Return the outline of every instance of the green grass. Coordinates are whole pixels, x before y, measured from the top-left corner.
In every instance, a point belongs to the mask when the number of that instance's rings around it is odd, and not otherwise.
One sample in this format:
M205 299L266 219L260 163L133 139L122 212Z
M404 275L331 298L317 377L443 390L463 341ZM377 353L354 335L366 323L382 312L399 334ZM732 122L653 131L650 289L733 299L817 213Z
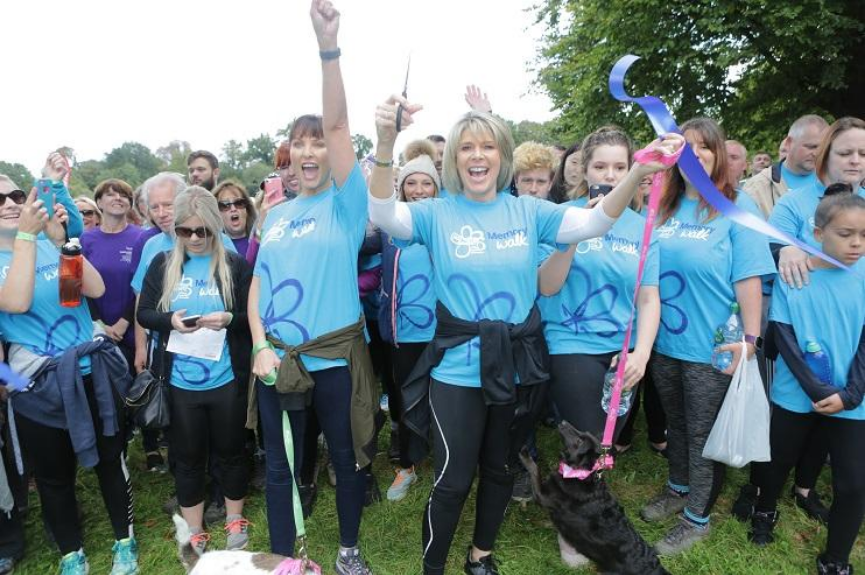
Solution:
M746 480L745 471L731 470L714 515L712 536L681 556L663 559L666 568L674 574L767 574L814 574L814 558L825 543L826 529L814 524L784 497L776 543L762 550L748 543L746 526L731 518L728 512L739 486ZM421 517L430 486L431 470L427 461L419 470L421 480L404 501L395 504L385 501L366 509L361 529L361 547L376 575L406 575L420 573ZM139 442L134 442L129 464L133 473L137 536L141 552L141 571L143 575L183 574L176 555L171 519L160 511L163 503L173 491L171 476L146 473ZM594 572L593 568L575 572L564 567L559 560L555 534L545 513L532 503L525 507L511 506L497 542L496 552L503 575L559 575ZM622 457L607 479L639 531L650 543L659 539L674 520L658 525L650 525L636 518L639 507L654 494L666 477L666 461L650 452L640 432L632 450ZM84 516L85 546L94 575L110 571L110 551L113 539L94 473L80 472L78 492ZM332 573L338 535L333 491L323 471L319 479L320 493L312 518L307 522L311 556L321 564L325 573ZM27 555L14 572L19 575L48 575L56 572L59 554L45 539L41 524L38 497L31 492L31 509L26 521ZM470 543L474 519L474 497L467 503L450 555L447 574L461 574L466 546ZM254 491L248 499L247 517L252 521L250 549L264 551L269 549L263 494ZM542 469L547 468L559 450L557 434L547 428L539 428L539 441L544 458ZM383 494L392 478L390 466L385 455L380 454L374 465ZM851 560L858 569L865 569L865 545L858 541ZM218 529L213 532L212 549L224 545L224 535ZM828 471L821 480L820 492L829 499ZM386 447L388 440L386 427L381 443Z

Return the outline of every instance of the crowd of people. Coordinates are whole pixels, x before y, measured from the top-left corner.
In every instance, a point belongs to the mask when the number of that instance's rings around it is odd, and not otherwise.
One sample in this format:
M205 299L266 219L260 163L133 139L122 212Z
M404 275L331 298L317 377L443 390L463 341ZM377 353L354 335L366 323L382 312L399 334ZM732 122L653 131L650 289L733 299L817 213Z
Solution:
M632 320L635 333L625 366L623 390L634 399L616 422L615 454L631 449L637 410L644 406L650 448L667 459L667 481L639 512L644 521L679 520L655 545L661 555L678 554L711 535L711 514L724 480L725 466L702 455L738 362L756 356L771 403L771 462L754 463L731 512L751 525L749 539L760 546L772 543L779 498L792 468L794 501L814 520L828 525L827 547L816 559L818 574L851 574L849 558L865 513L865 466L859 448L865 440L865 187L865 121L847 116L832 123L811 114L792 122L776 161L764 151L752 155L710 118L690 118L680 129L646 144L645 150L670 157L688 144L715 186L728 201L846 266L841 268L792 245L781 244L718 213L681 170L658 161L635 161L634 142L619 127L603 126L566 148L526 142L516 147L507 125L492 113L487 96L472 86L465 97L471 109L443 136L411 141L396 155L398 132L410 128L423 107L400 96L389 97L375 111L377 142L372 156L358 163L352 143L338 45L339 13L327 0L313 0L311 14L322 66L322 115L300 115L275 153L274 171L252 197L241 182L219 180L219 159L203 150L188 156L188 174L153 174L137 191L119 178L101 182L90 197L71 197L63 182L69 168L58 153L48 157L42 175L53 182L49 206L23 183L0 175L0 322L4 359L30 382L22 391L0 390L6 402L5 476L0 474L0 571L9 574L25 548L18 502L27 474L35 480L47 532L59 551L62 575L88 573L75 488L77 465L95 469L114 535L112 575L140 573L127 445L132 425L124 400L134 377L146 369L169 384L170 429L141 429L147 468L172 475L176 494L166 507L183 515L197 554L209 547L208 527L224 527L228 550L244 549L250 540L244 505L255 460L264 476L270 551L287 557L296 554L296 511L313 512L321 435L326 446L339 526L335 568L340 575L373 573L358 545L364 507L378 494L371 467L384 421L382 387L390 416L390 458L396 469L386 500L401 501L418 481L417 464L431 456L431 489L423 516L417 571L443 575L466 500L478 475L476 517L463 568L468 575L499 574L493 551L510 500L531 500L531 488L517 455L525 446L535 459L537 422L563 420L600 437L605 426L604 387ZM59 300L59 246L79 236L84 258L81 306ZM640 258L649 190L657 173L664 174L658 213L645 259ZM718 343L714 333L737 312L743 341ZM828 460L832 478L832 504L823 503L814 487ZM559 535L561 561L574 568L589 562ZM809 356L816 345L828 359L825 373L815 371ZM731 354L727 366L713 361L720 352Z

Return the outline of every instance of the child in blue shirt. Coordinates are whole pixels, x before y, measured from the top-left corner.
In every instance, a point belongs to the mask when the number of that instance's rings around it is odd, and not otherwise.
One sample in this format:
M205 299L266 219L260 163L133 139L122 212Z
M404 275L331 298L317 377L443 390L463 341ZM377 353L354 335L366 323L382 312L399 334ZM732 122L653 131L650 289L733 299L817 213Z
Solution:
M771 424L772 462L755 465L754 469L760 492L752 521L751 541L760 546L773 542L772 531L778 519L777 502L788 475L810 438L817 437L828 443L832 463L833 501L829 515L827 549L818 559L821 573L850 573L849 556L865 514L865 463L861 455L865 432L865 406L862 401L865 385L865 263L861 258L865 250L865 198L849 193L840 193L822 198L814 217L814 237L826 254L851 267L853 274L811 257L810 284L800 289L783 282L775 282L770 318L774 343L779 352L771 395L774 406ZM806 346L815 341L828 357L830 381L823 381L806 363Z

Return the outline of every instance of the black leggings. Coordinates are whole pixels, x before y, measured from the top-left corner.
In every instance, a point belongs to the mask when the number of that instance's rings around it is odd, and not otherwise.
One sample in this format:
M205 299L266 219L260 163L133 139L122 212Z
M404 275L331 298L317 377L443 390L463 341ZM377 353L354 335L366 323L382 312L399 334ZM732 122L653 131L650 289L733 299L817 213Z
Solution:
M246 399L240 387L233 381L214 389L193 392L171 386L171 424L170 433L171 449L175 463L174 473L178 502L183 507L193 507L203 502L205 493L205 472L210 452L218 461L219 475L222 489L226 498L239 501L245 497L248 483L248 463L245 450Z
M83 544L75 490L76 485L77 461L68 431L43 425L20 414L16 414L16 424L22 447L31 459L46 524L55 538L61 554L68 554L81 548ZM125 445L124 410L119 398L115 393L115 405L119 430L114 436L104 436L90 376L84 377L84 387L96 433L96 446L100 462L94 468L111 523L115 539L123 539L131 536L133 517L131 487L128 471L122 456Z
M517 451L525 442L528 426L515 433L511 430L516 406L486 406L481 388L451 385L432 380L429 395L432 419L432 448L435 478L423 519L423 562L425 574L443 575L448 554L464 503L470 491L476 470L479 470L473 543L480 550L492 550L510 499L514 480L513 472ZM520 386L518 393L523 394L525 390ZM538 401L537 410L544 402Z
M787 478L802 452L813 438L817 437L828 446L832 464L833 503L830 510L826 556L828 561L846 564L865 514L865 460L862 456L862 447L865 442L865 421L828 417L815 413L801 414L788 411L775 405L773 409L771 424L771 462L752 465L761 488L756 509L760 511L774 511Z
M647 365L646 372L636 389L632 407L626 422L619 435L617 443L621 445L629 445L633 442L634 428L641 400L646 419L648 440L654 444L661 444L666 442L666 429L667 425L665 412L651 376L651 366Z
M402 343L391 350L391 357L393 369L393 384L388 391L390 416L393 422L397 423L398 429L400 466L405 469L410 468L413 464L408 455L410 432L403 423L403 412L404 408L401 389L428 343L422 342L418 343Z
M595 355L581 354L551 355L551 379L550 392L552 400L561 418L580 430L592 433L600 440L603 434L607 416L601 405L605 375L609 369L612 359L616 352ZM616 425L617 436L627 421L627 417L618 417Z

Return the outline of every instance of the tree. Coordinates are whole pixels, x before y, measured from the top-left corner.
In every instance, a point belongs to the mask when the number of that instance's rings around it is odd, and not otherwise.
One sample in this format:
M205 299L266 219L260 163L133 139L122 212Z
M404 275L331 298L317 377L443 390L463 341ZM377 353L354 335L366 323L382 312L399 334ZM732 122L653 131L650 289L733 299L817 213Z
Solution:
M548 92L561 115L557 129L569 142L606 123L616 123L628 131L639 143L654 136L640 109L617 102L608 94L608 75L617 58L631 52L644 58L629 71L626 87L635 95L654 94L665 100L679 121L705 114L721 121L729 135L753 147L775 148L792 120L805 113L818 113L826 116L865 115L865 2L838 0L628 0L541 0L535 16L547 29L537 61L537 82Z
M268 134L262 134L257 137L246 141L246 150L243 155L244 165L248 165L254 162L258 161L272 166L274 162L274 155L277 144L275 140Z
M164 170L176 172L183 174L187 172L187 159L192 150L189 142L180 140L174 140L165 146L161 147L156 150L155 156L161 160L165 166Z
M34 181L34 177L25 166L19 163L9 163L4 161L0 161L0 174L6 175L13 180L15 184L25 191L29 191Z
M509 120L505 120L511 130L515 143L517 146L527 141L533 141L544 144L551 145L558 143L558 139L555 134L556 122L551 122L539 123L525 120L518 123L515 123Z
M356 153L357 158L359 161L366 157L372 149L373 143L369 138L362 134L355 134L350 137Z
M118 177L125 180L133 187L140 185L145 179L165 169L165 163L157 157L145 145L135 142L126 142L106 155L104 162L108 174L112 174L116 171L119 175L111 175L107 177Z

